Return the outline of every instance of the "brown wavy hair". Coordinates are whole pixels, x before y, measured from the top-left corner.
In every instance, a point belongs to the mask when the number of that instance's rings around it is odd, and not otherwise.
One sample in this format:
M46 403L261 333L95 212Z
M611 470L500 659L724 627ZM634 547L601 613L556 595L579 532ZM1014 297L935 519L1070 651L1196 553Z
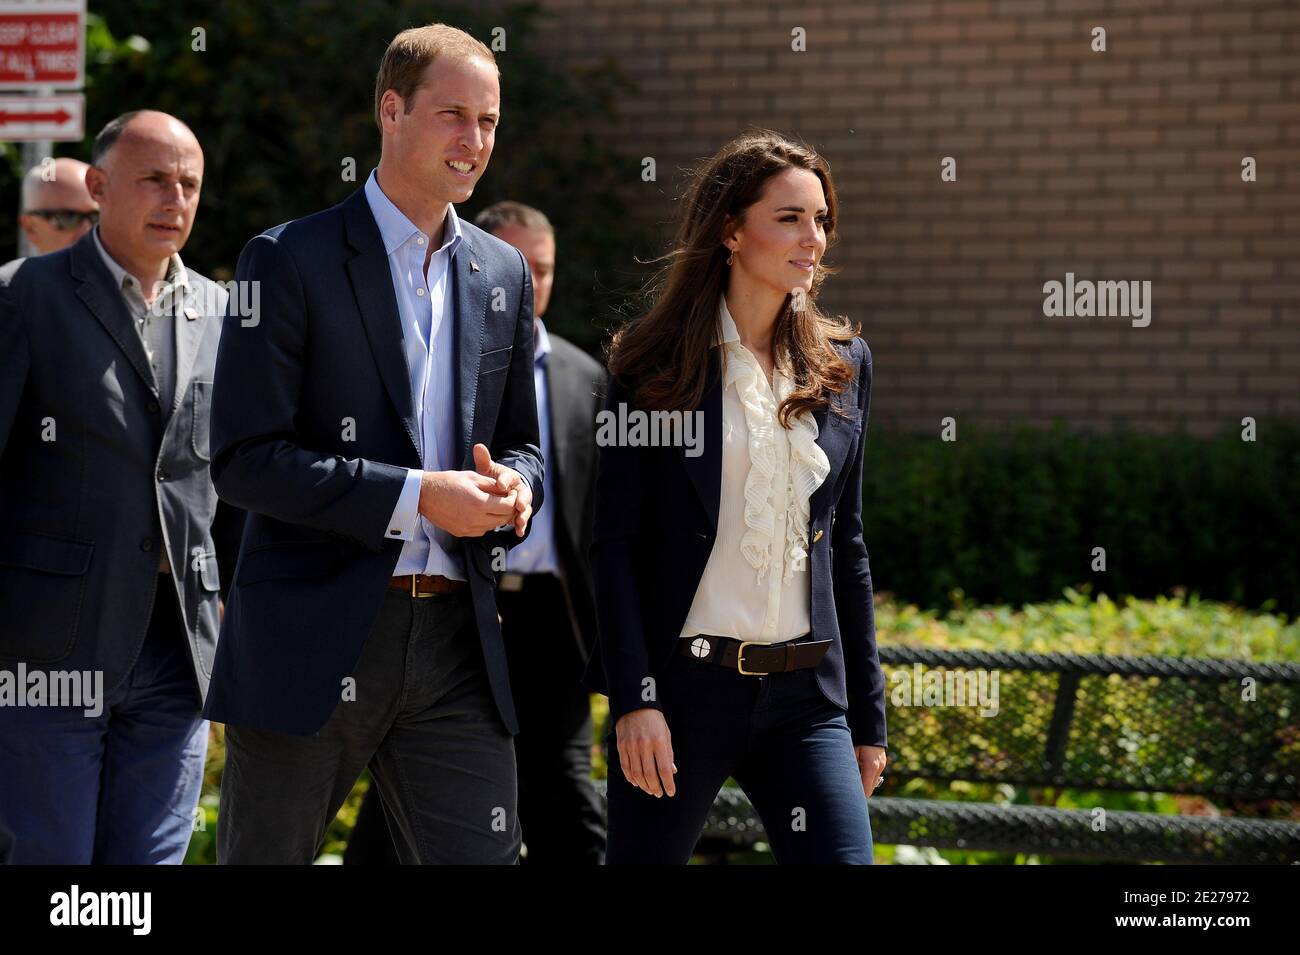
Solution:
M712 356L717 334L718 305L729 278L728 250L723 243L726 216L732 216L736 227L743 224L747 210L760 199L770 179L788 168L806 169L819 177L827 200L826 250L836 239L837 197L828 164L813 148L769 130L760 129L739 136L693 170L682 203L681 220L670 252L652 261L665 263L646 287L647 311L614 333L608 349L608 370L631 389L635 405L651 410L691 410L698 406L716 367ZM804 310L793 310L791 293L785 296L773 335L774 359L790 373L796 387L778 409L778 420L786 429L797 414L831 404L831 394L842 394L857 370L842 358L832 343L852 340L861 330L843 317L828 317L817 308L816 299L825 277L837 271L819 260Z

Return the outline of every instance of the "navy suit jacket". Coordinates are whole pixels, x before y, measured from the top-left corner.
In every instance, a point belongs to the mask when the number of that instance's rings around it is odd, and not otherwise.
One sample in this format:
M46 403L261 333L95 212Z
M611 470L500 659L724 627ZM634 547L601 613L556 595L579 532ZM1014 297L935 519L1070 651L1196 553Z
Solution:
M217 359L212 414L212 474L219 496L250 512L223 623L205 715L214 720L305 735L317 732L330 716L360 656L399 558L403 541L385 537L408 468L420 468L418 425L402 344L403 336L386 250L362 188L338 206L257 235L241 253L236 279L260 284L260 314L242 319L231 301ZM533 374L532 288L526 263L516 248L462 221L463 238L451 263L456 369L457 460L461 469L473 470L472 446L483 442L495 460L521 473L532 486L534 511L542 506L543 484ZM505 727L518 733L496 607L493 558L519 542L512 528L461 541L489 681Z
M716 539L721 490L722 388L716 348L710 353L710 383L698 408L704 412L703 454L689 458L684 447L601 447L592 560L596 581L599 638L585 679L590 687L609 696L611 724L627 712L646 707L662 710L657 687L665 674ZM831 639L832 645L815 672L825 698L846 711L854 745L886 746L885 683L875 643L872 584L861 516L862 469L871 380L871 354L865 342L857 338L836 347L857 371L855 381L835 401L839 412L823 408L815 413L819 433L817 441L829 460L830 473L811 497L809 535L812 639ZM611 376L606 408L616 413L621 402L634 409L630 389Z

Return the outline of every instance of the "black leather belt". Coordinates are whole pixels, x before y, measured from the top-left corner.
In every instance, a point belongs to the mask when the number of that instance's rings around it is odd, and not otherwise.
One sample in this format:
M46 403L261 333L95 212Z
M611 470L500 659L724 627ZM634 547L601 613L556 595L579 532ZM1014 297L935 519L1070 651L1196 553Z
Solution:
M801 638L779 643L745 641L719 636L703 634L692 637L679 639L679 654L697 662L719 665L744 675L766 675L814 667L819 664L831 645L832 640L805 641Z

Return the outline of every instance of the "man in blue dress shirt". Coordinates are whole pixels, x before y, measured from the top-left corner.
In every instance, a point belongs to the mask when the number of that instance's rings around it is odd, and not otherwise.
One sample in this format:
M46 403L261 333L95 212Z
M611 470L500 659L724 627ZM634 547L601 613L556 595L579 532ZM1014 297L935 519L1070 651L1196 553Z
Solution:
M528 539L509 552L497 596L520 732L514 737L525 863L546 865L601 864L605 856L604 810L591 782L592 723L589 693L579 681L595 640L594 594L588 556L595 491L595 420L606 376L599 362L543 325L551 295L555 264L555 231L542 211L509 200L487 207L475 219L475 225L518 248L528 262L534 289L535 343L534 379L541 444L547 463L543 486L547 506L536 513ZM375 796L364 802L344 860L349 864L392 864L398 860Z
M376 83L376 120L382 132L381 161L366 183L339 206L270 230L247 244L235 273L241 300L248 285L255 315L229 310L216 367L212 422L212 471L218 494L250 512L223 626L205 715L228 725L216 850L221 863L310 863L318 854L326 829L363 770L369 769L403 863L514 863L521 849L512 736L518 729L496 604L494 566L525 537L544 495L533 383L532 288L519 250L460 220L453 205L469 199L490 158L500 114L499 76L491 50L461 31L441 24L404 31L388 45Z

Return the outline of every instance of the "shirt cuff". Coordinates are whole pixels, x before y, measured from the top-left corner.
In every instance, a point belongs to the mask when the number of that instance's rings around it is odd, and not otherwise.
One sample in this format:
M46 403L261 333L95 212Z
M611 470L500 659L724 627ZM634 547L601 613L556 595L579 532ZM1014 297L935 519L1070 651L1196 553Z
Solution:
M419 498L423 472L417 469L409 469L385 535L386 538L407 541L413 540L419 523Z

